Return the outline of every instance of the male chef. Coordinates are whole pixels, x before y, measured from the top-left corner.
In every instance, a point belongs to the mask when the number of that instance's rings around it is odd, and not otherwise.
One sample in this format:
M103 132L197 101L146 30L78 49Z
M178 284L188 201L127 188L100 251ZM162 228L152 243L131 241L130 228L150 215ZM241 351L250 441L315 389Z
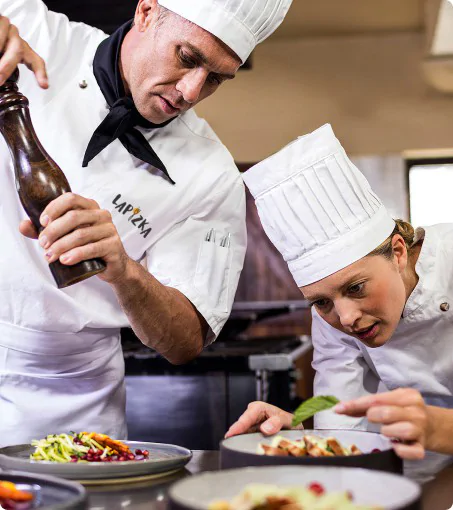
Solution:
M0 86L19 63L25 63L33 73L20 66L19 90L29 99L33 124L42 145L63 170L73 190L51 202L41 214L39 236L25 214L16 194L12 163L6 144L0 139L0 240L0 444L21 443L53 433L92 429L120 438L126 437L124 371L119 328L130 325L141 341L175 364L187 362L215 339L230 314L246 247L244 186L231 156L205 121L197 117L192 108L234 77L255 46L278 28L289 8L292 0L139 0L134 17L109 37L104 32L48 10L41 0L0 0ZM68 265L97 257L106 263L106 271L73 286L58 290L47 265L57 259Z

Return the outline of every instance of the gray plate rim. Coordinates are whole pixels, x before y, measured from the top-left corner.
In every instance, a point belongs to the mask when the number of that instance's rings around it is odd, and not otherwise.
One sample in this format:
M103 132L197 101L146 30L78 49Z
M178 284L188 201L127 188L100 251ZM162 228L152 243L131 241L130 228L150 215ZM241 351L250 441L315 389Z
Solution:
M152 459L135 462L129 461L110 463L55 463L48 461L34 461L5 453L12 448L32 448L30 444L9 445L0 449L0 469L22 471L29 473L49 474L69 480L123 478L148 474L156 474L166 472L169 464L168 471L183 468L191 459L193 455L191 450L181 446L172 444L141 441L129 441L125 440L124 443L133 448L150 449L167 449L174 450L175 456L165 459Z
M393 449L390 439L377 432L349 429L303 429L301 430L282 430L270 436L266 436L259 432L249 433L251 434L244 434L251 439L257 439L257 443L263 440L269 440L276 436L281 435L285 436L286 433L309 433L313 435L320 432L325 433L332 433L332 437L339 433L341 434L346 432L369 437L373 435L388 443L388 448L381 450L381 453L392 451ZM220 442L220 447L225 449L231 451L248 455L253 455L260 456L261 454L254 452L245 452L231 446L231 444L237 436L232 436L232 437L224 439ZM371 452L363 452L362 454L354 455L354 458L361 458L375 454ZM333 457L322 457L325 459L329 459Z

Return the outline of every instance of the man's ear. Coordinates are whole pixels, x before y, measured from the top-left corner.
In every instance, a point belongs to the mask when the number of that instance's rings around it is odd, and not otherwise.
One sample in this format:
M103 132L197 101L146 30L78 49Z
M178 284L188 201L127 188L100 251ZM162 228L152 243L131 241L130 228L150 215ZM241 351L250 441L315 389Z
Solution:
M141 32L145 31L152 22L156 19L159 7L157 0L139 0L136 9L134 19L134 26L136 26L138 31Z

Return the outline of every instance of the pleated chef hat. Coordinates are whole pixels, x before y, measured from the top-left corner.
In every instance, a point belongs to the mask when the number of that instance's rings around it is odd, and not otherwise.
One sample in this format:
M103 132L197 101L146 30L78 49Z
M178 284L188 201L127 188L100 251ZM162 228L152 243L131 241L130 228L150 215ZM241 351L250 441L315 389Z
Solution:
M300 137L277 153L251 168L242 177L254 197L263 228L270 239L283 256L298 286L305 286L320 280L340 270L367 255L383 242L393 231L395 223L363 175L349 159L328 123L310 134Z
M256 45L264 40L276 30L283 20L293 0L158 0L158 3L164 7L201 27L217 37L233 50L244 63Z

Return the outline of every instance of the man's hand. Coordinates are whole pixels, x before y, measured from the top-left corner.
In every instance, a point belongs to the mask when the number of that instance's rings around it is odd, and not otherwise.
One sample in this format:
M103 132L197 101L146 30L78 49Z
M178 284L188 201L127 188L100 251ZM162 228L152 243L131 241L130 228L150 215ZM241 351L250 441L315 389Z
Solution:
M401 458L410 460L425 458L425 448L430 440L433 429L429 409L425 404L422 396L416 389L402 388L393 391L363 397L347 402L343 402L332 408L336 413L356 417L362 417L366 416L369 422L381 424L381 434L396 440L394 447L395 451Z
M266 435L270 435L275 434L283 428L287 429L291 428L293 415L273 405L263 402L257 401L249 404L247 409L235 423L229 429L224 438L227 438L236 435L260 431ZM296 429L301 429L304 427L300 426Z
M45 227L39 235L39 242L45 251L45 257L49 263L59 259L61 263L68 265L95 258L102 258L106 264L106 270L97 276L108 283L113 283L124 275L127 266L132 260L127 256L109 211L101 209L96 201L82 197L73 193L66 193L49 203L40 218L41 225ZM31 238L38 238L36 231L30 220L26 220L21 223L19 228L22 234Z
M17 27L11 24L8 18L0 15L0 54L3 53L0 59L0 87L9 78L18 64L23 63L33 72L40 87L44 89L48 89L48 81L45 64L42 58L35 52L31 48L20 36Z

